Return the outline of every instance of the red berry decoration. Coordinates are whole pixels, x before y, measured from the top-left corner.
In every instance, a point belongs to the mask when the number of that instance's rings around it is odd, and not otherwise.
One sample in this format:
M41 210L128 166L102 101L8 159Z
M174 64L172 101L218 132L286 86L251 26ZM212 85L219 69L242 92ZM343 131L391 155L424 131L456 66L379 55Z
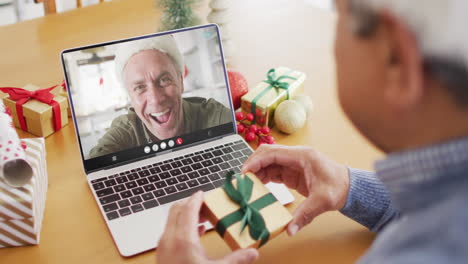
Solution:
M265 137L265 141L269 144L273 144L274 140L273 136L269 135Z
M251 142L255 140L256 136L254 133L250 132L248 132L247 134L246 132L245 138L247 142Z
M252 113L248 113L246 117L247 120L249 121L253 121L254 119L254 115Z
M265 116L260 116L260 118L258 118L258 123L264 125L266 124L266 120Z
M265 126L264 127L260 127L257 125L245 122L245 120L251 121L254 119L254 115L251 112L246 115L242 112L237 112L236 114L237 126L237 130L239 134L245 133L244 137L247 142L253 142L258 138L257 142L258 146L265 144L274 144L276 143L274 139L270 134L271 131L269 127Z
M257 127L256 125L251 125L249 129L249 131L253 133L257 133L258 128Z
M228 70L228 75L229 83L231 94L232 99L235 109L239 108L241 104L241 97L247 93L248 91L248 85L246 80L242 74L237 71L232 70Z
M264 135L268 135L270 132L270 128L266 126L262 128L261 129L261 133L266 134Z
M237 124L237 129L238 133L243 133L245 130L245 126L242 124Z
M237 112L235 116L237 121L242 121L245 117L244 118L244 113L242 112Z

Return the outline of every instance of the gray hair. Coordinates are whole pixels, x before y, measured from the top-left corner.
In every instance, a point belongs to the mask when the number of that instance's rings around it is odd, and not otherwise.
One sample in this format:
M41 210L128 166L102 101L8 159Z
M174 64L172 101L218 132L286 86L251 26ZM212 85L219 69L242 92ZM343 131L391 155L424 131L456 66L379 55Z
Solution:
M379 23L378 10L388 9L398 17L404 21L415 34L420 44L423 54L424 71L429 76L445 85L448 93L452 96L455 102L462 107L468 107L468 51L458 47L468 44L463 42L464 39L449 40L451 45L441 48L445 43L429 44L424 42L430 41L434 36L426 37L424 34L428 35L431 31L436 36L437 31L450 30L446 28L450 23L443 25L437 25L438 28L434 29L436 24L427 23L427 18L424 17L409 19L412 12L407 11L412 7L396 3L392 5L388 4L386 0L348 0L350 12L352 16L351 30L357 35L363 38L371 37L377 30ZM456 0L433 0L434 5L441 9L433 8L427 11L444 13L443 15L447 16L449 8L455 8L454 6L460 5L466 9L467 5L462 5ZM432 17L431 19L438 21L438 17ZM432 3L423 3L415 1L423 5ZM415 2L411 0L403 0L409 2ZM440 7L445 4L445 9ZM453 4L449 7L449 1ZM453 54L458 52L462 54ZM442 38L445 36L438 36Z

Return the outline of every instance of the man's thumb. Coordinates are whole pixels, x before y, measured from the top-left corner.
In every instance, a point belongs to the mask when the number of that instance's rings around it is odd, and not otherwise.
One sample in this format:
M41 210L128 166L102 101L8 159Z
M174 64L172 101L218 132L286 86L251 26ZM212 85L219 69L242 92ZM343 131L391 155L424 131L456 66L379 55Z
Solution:
M307 199L302 202L294 212L292 221L289 223L287 231L290 236L294 235L301 229L308 224L317 216L323 211L317 206L319 206L315 201L315 204L309 196Z
M249 264L256 260L258 256L258 252L256 249L250 248L249 249L245 249L237 250L228 255L223 258L223 263L230 264Z

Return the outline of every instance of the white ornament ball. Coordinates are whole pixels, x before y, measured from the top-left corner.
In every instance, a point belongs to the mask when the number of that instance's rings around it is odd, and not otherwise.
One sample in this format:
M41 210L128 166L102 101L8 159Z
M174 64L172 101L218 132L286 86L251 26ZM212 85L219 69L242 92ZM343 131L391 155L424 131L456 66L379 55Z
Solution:
M306 112L307 117L310 117L311 113L313 109L313 103L311 97L306 95L297 95L292 99L295 101L299 102L304 108Z
M303 106L299 102L292 100L286 100L279 104L275 111L274 118L275 124L279 130L287 134L291 134L303 127L306 121L306 112Z

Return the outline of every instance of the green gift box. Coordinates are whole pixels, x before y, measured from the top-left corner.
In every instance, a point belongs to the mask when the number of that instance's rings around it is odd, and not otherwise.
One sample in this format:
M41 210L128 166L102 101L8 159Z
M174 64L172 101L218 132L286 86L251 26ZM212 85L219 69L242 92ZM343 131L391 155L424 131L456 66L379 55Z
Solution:
M223 186L205 195L203 211L208 220L212 223L216 230L230 247L233 250L241 248L253 247L258 248L274 237L280 234L286 227L292 218L290 213L269 191L253 173L246 173L245 175L235 174L231 171L227 176Z
M245 120L246 124L256 124L260 126L267 126L272 127L274 124L274 120L273 116L276 108L282 101L287 100L300 93L303 89L303 84L306 78L306 74L299 71L293 70L286 67L278 67L268 71L266 79L261 82L241 98L241 108L244 114L252 113L254 115L254 119L252 122Z

